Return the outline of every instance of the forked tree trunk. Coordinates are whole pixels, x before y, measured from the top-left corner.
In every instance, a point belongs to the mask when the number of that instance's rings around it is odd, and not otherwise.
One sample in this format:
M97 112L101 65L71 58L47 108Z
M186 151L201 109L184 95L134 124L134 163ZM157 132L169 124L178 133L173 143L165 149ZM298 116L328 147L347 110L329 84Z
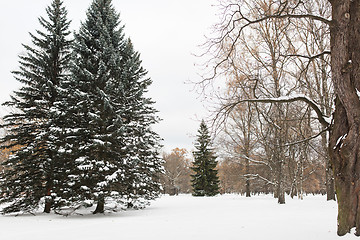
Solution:
M360 0L329 0L332 5L331 42L331 52L332 58L331 62L332 74L336 97L335 103L334 122L330 134L329 150L331 163L333 168L336 192L338 201L338 235L344 235L349 232L354 227L356 227L356 235L360 235L360 131L360 103L357 89L360 91Z

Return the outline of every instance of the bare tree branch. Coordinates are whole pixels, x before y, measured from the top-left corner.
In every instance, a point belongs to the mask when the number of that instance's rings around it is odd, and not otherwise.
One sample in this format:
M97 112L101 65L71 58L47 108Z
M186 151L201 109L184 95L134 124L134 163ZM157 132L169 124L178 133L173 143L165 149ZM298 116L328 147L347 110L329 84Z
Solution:
M209 51L212 47L220 45L221 47L221 43L226 42L226 39L231 39L231 45L228 50L228 54L219 62L214 65L212 76L205 78L202 82L213 79L217 76L218 72L218 68L223 64L228 61L231 55L235 49L236 44L240 38L241 34L243 33L244 29L252 25L257 24L270 19L298 19L305 18L314 20L322 22L328 25L331 25L332 21L320 16L309 14L282 14L284 11L284 9L273 15L266 15L257 19L251 19L245 16L245 15L241 10L241 6L237 4L230 4L227 8L234 6L238 9L231 14L229 14L231 19L224 19L223 22L227 21L222 28L220 37L212 41L208 50ZM231 35L237 28L237 32L233 38ZM240 26L237 25L242 23L240 22L245 22ZM311 57L307 57L310 59Z
M329 51L325 51L323 52L322 52L318 54L313 56L309 56L298 54L294 54L284 55L281 56L285 57L297 57L309 59L309 61L311 61L322 56L327 55L331 55L331 52Z
M318 137L322 134L327 131L329 131L329 127L328 127L324 129L317 134L312 136L308 138L293 142L289 143L288 143L282 146L290 146L295 145L306 142L310 140L314 139Z
M243 176L243 177L253 179L257 178L262 180L266 182L268 184L276 186L275 185L277 184L265 178L258 174L246 174L244 175Z
M299 96L287 97L272 98L254 99L250 99L238 100L232 103L226 105L221 108L219 112L216 116L216 118L219 118L221 113L223 113L227 116L233 109L233 108L239 104L247 102L254 103L289 103L293 102L300 101L307 103L315 112L317 114L317 118L324 128L329 128L330 124L322 112L319 107L315 102L304 95L297 95Z

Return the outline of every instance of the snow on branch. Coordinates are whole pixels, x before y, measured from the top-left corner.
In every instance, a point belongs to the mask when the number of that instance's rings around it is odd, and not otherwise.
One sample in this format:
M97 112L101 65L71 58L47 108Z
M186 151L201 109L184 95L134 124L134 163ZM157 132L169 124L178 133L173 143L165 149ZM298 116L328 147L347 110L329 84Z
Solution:
M268 167L271 171L273 170L270 164L266 162L260 160L256 160L246 156L247 155L242 154L238 154L239 157L247 160L252 163L259 165L264 165ZM232 162L238 164L242 164L241 162L234 159L228 159Z
M260 179L266 182L266 184L274 185L275 187L276 183L273 182L264 177L260 176L262 175L256 174L246 174L242 176L249 179Z

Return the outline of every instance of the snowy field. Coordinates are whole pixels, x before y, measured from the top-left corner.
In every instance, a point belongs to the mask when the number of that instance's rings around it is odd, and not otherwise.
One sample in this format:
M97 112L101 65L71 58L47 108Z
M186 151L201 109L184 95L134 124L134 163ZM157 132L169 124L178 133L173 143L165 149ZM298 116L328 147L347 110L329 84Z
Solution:
M276 200L270 196L255 196L250 199L242 196L232 195L226 195L209 198L196 198L189 195L181 195L179 196L165 196L153 202L151 206L143 210L134 210L98 215L89 214L82 216L77 215L66 217L50 214L41 214L37 216L0 216L0 240L7 240L91 240L115 239L128 240L207 240L266 240L270 239L283 240L306 240L359 239L350 233L344 237L337 237L336 232L336 223L337 207L335 202L327 202L325 196L307 196L303 201L296 199L286 198L287 202L284 206L277 204Z

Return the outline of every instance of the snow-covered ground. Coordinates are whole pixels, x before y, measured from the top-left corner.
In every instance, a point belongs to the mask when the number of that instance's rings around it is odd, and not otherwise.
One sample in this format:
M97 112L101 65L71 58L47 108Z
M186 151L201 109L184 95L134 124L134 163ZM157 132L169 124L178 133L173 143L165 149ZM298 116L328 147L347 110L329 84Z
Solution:
M210 198L194 197L190 195L182 195L178 196L164 196L152 203L150 207L143 210L134 210L98 215L87 214L82 216L76 215L66 217L50 214L42 214L35 216L0 216L0 240L79 240L83 239L90 240L116 239L127 240L216 240L266 240L270 239L283 240L306 240L359 239L352 234L339 238L336 234L336 226L337 206L335 202L327 202L325 196L307 196L303 201L296 199L286 198L287 202L284 206L277 204L276 200L270 196L255 196L251 198L235 195L224 195Z

